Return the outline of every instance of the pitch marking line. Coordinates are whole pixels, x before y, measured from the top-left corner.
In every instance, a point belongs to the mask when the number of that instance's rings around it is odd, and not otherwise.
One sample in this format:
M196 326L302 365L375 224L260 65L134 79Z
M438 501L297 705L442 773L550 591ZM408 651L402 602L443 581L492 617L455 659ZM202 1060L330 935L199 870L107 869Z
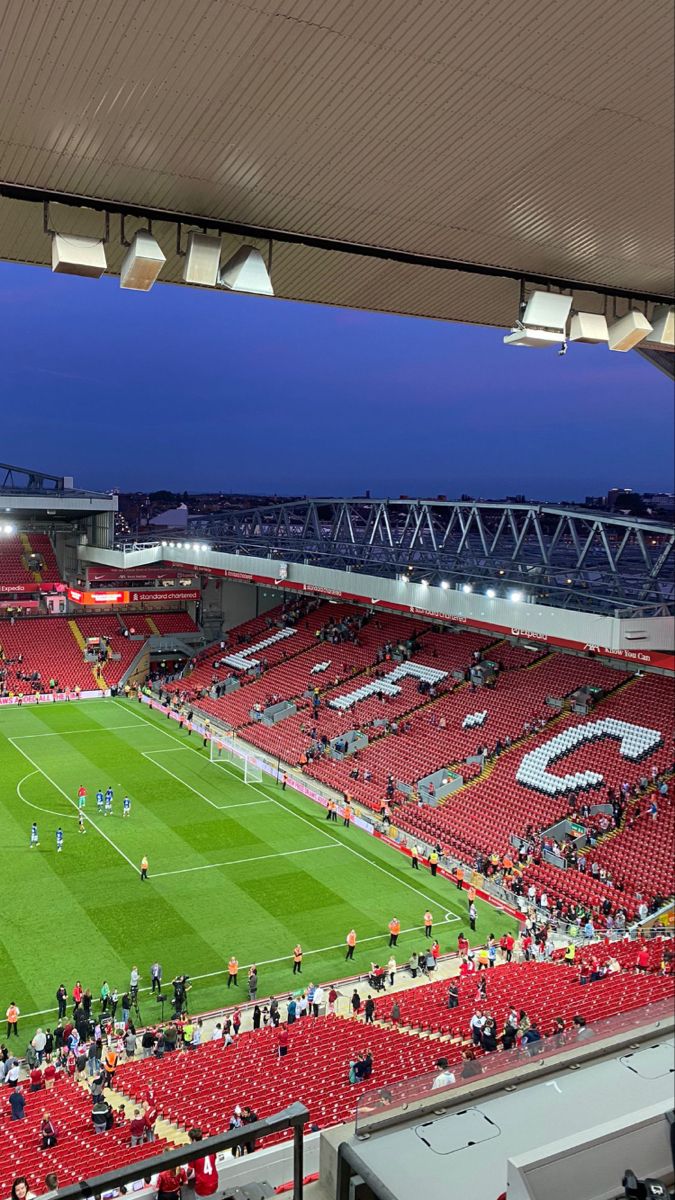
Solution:
M106 733L121 730L135 729L137 726L130 724L116 726L98 726L94 728L88 728L51 732L45 732L20 735L16 735L13 739L8 737L8 740L13 741L37 738L58 737L92 733Z
M214 863L192 867L153 873L153 879L198 871L210 870L219 867L225 867L285 857L324 850L332 850L337 847L330 845L320 846L274 853L224 862Z
M14 738L10 737L6 739L13 745L14 749L24 757L36 771L44 777L67 801L73 807L77 810L77 804L22 748L17 745ZM123 858L136 874L140 874L140 870L132 861L92 819L84 813L84 818L115 851Z
M335 945L303 951L303 960L308 957L339 950L344 950L346 943L340 943ZM190 980L199 981L214 978L228 974L228 966L214 971L202 974L190 975ZM285 955L265 960L255 960L258 967L292 961L292 954ZM357 939L356 952L363 945L377 941L381 941L387 936L386 931L375 935ZM21 1014L25 1020L48 1015L58 1010L54 1007L29 1013ZM421 933L420 925L401 930L401 936L414 932ZM151 987L141 987L138 992L151 994ZM247 971L252 964L240 964L240 972ZM286 990L281 988L280 995L286 995ZM443 925L444 921L439 921L436 925ZM403 968L406 964L399 964L399 969Z
M202 799L214 808L220 811L226 811L242 807L256 806L265 803L270 803L270 800L260 800L256 801L231 804L218 804L212 801L197 789L161 763L154 762L154 754L173 752L173 750L163 750L159 751L142 752L143 756L151 761L153 766L157 767L162 770ZM178 749L191 749L188 747L181 747Z
M25 799L21 791L21 786L31 778L40 773L36 770L29 773L20 780L16 786L16 793L23 803L37 811L63 819L77 819L75 814L59 813L52 810L41 807Z
M371 867L380 871L399 884L414 892L428 902L437 905L441 902L438 897L431 897L412 884L402 880L387 868L374 862L366 855L326 833L325 836L333 843L344 847ZM244 784L292 816L308 825L316 831L316 825L307 818L296 812L276 798L268 796L252 783ZM138 720L154 728L164 736L169 738L180 745L179 739L171 732L163 729L157 724L141 714L134 713ZM227 771L240 782L244 782L239 774L234 771L225 764L220 764L223 770ZM183 749L188 750L198 755L203 762L207 757L194 747L183 746ZM461 917L455 916L455 921L461 921Z

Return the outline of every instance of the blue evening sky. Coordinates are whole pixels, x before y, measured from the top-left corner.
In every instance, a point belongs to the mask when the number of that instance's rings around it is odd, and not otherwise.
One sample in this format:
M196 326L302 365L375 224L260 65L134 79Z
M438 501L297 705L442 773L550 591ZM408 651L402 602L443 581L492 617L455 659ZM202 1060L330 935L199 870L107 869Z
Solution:
M93 281L54 276L46 269L0 263L0 304L3 392L0 426L0 460L73 476L81 486L129 490L162 488L308 494L436 495L497 497L521 492L540 499L576 499L621 485L640 490L672 490L674 463L673 386L635 354L612 354L603 347L572 346L564 359L555 352L504 348L501 331L160 285L147 294L121 291L115 278Z

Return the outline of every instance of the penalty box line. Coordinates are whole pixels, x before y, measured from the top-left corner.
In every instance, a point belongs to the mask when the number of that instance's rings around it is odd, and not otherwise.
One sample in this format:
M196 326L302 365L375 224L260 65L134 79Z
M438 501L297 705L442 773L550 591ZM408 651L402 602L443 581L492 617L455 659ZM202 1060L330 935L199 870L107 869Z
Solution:
M184 750L190 750L190 748L178 746L174 749L142 752L142 756L147 759L156 767L163 771L203 800L216 810L222 811L260 805L273 802L269 799L229 804L217 804L192 785L183 779L161 763L154 761L154 756L158 754L173 753Z
M354 855L366 863L370 867L379 871L400 885L412 891L428 902L437 905L443 904L439 897L431 897L416 886L399 878L396 874L380 864L374 862L366 855L327 833L323 833L332 843L342 846ZM220 768L228 772L251 789L292 816L308 825L316 831L315 823L285 804L277 798L268 796L259 788L255 784L242 780L240 774L224 763L219 763ZM141 714L133 712L138 720L156 729L164 736L176 743L184 749L198 755L201 761L208 761L205 755L197 748L183 745L179 738L169 731L162 728L156 722ZM456 921L461 921L461 917L455 917ZM113 703L122 704L118 699Z
M64 789L51 778L27 752L17 745L15 738L9 737L8 740L15 750L23 756L37 772L43 776L51 786L61 794L72 807L79 811L77 804L67 793ZM93 819L83 812L84 818L125 862L130 866L135 873L140 875L140 870L132 861L93 820Z

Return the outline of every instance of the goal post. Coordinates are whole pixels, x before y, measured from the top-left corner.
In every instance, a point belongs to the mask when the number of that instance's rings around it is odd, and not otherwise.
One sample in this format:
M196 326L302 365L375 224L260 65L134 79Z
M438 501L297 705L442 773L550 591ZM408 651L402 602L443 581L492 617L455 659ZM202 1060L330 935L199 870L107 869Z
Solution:
M233 747L232 743L226 736L213 732L209 741L209 753L210 761L216 763L231 763L233 760Z
M246 756L244 766L244 779L246 783L262 782L262 769L259 761L255 757Z

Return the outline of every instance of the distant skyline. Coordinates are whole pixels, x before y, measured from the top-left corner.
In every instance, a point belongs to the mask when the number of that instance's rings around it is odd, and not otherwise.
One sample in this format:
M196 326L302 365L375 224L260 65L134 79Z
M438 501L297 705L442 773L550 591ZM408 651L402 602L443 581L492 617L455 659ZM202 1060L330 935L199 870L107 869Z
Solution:
M121 291L116 279L93 281L54 276L45 269L0 263L3 382L0 460L49 472L73 475L77 485L99 489L204 491L336 495L462 495L581 500L620 485L639 491L673 491L675 437L673 384L638 356L611 354L606 348L572 345L567 355L503 347L499 330L158 285L148 295Z

